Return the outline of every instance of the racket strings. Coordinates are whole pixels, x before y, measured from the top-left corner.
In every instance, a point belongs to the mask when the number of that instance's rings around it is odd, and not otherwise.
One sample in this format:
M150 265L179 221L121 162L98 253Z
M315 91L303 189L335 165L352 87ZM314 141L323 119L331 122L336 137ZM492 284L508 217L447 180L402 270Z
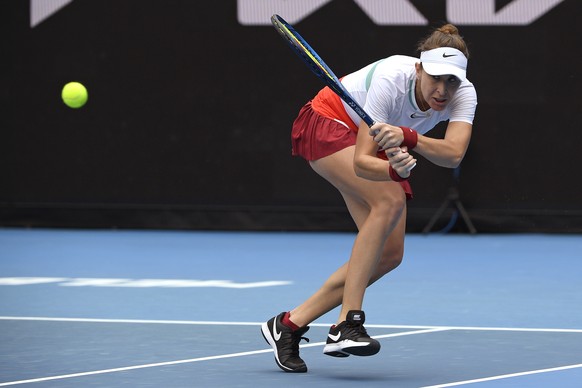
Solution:
M324 75L333 80L338 78L317 59L317 54L314 53L300 41L290 29L276 21L275 22L279 33L299 56L304 59L314 73L319 76Z

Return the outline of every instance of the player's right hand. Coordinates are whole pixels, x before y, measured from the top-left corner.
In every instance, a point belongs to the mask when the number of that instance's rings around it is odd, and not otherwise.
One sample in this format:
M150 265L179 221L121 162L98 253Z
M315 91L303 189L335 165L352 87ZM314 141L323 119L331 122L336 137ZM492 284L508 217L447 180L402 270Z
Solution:
M387 150L388 148L400 146L404 140L404 136L401 128L393 125L382 123L377 123L370 128L369 133L373 138L378 145L381 150Z

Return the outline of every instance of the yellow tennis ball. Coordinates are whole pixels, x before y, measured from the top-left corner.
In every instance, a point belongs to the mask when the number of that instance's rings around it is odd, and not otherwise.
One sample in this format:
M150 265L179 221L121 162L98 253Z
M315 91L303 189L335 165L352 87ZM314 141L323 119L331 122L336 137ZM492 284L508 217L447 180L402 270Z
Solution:
M63 87L62 91L61 96L63 100L66 105L72 108L79 108L85 105L88 99L88 94L87 90L84 85L78 82L69 82Z

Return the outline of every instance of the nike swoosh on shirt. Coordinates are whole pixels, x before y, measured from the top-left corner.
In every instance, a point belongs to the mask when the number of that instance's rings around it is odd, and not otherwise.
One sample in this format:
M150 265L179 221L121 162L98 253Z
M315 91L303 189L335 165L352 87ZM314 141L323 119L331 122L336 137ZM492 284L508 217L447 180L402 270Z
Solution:
M336 335L328 334L328 337L334 341L337 342L337 341L341 336L341 331Z
M419 114L421 115L414 113L413 112L410 116L410 118L414 119L423 118L429 117L429 115L425 114Z

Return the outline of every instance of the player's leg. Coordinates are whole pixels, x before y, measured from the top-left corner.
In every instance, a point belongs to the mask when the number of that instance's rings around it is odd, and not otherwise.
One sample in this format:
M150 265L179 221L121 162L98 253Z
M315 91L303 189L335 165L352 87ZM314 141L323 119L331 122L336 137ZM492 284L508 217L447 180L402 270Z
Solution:
M389 240L386 227L393 228L393 224L400 224L399 218L403 216L406 201L397 199L405 197L399 185L391 182L371 182L356 176L353 170L354 147L349 147L341 151L312 163L313 168L335 186L342 193L358 227L365 226L371 212L377 213L374 222L378 219L382 211L386 211L385 218L378 230L384 237L378 240L379 246L372 247L372 259L369 264L370 268L365 269L366 278L363 288L380 277L400 262L402 251L399 244L403 243L396 233L391 244L383 244ZM277 364L284 370L290 372L303 372L307 370L305 364L298 354L298 346L301 336L296 334L301 330L306 331L307 324L340 304L344 295L344 287L349 271L349 265L347 264L336 271L316 293L289 315L283 313L263 324L262 331L268 343L274 348ZM378 195L373 193L385 193L392 192L388 195ZM352 354L359 354L358 349Z
M368 335L364 327L365 314L362 308L365 290L379 265L386 241L405 213L406 198L401 186L394 182L375 182L360 178L354 172L353 165L354 147L350 147L326 157L310 163L313 169L337 188L349 204L361 204L357 208L352 207L352 212L364 209L361 214L355 214L353 218L358 220L359 228L345 272L345 279L341 309L337 325L331 326L324 352L330 356L345 357L351 354L366 356L376 354L380 349L380 343Z
M324 314L339 306L342 302L348 263L345 263L332 274L317 291L304 302L292 310L289 317L291 321L301 327L305 326L317 319ZM400 219L397 225L387 239L384 245L381 257L371 278L368 284L369 286L385 275L397 267L401 263L403 255L404 239L406 219L406 214L403 214ZM349 197L345 197L346 203L350 212L357 226L361 225L369 212L368 206L363 206L360 201L353 200Z
M369 337L364 327L365 317L362 307L365 290L379 265L386 241L405 213L406 201L405 195L400 185L394 182L375 182L360 178L355 173L353 167L354 147L349 147L325 158L320 159L311 163L314 170L334 185L351 204L359 203L360 207L350 210L364 209L361 214L356 214L353 219L358 219L359 228L345 272L345 279L341 309L337 325L331 327L324 353L332 356L343 357L353 354L364 356L376 354L380 348L379 342Z
M359 230L354 243L348 264L344 295L339 320L344 320L349 310L361 310L365 290L381 257L386 240L398 223L403 215L406 207L406 197L399 183L385 181L379 182L367 180L359 177L355 174L353 167L353 161L355 146L351 146L327 157L311 162L313 169L337 188L351 208L352 216L356 222Z
M343 298L345 281L347 273L347 262L333 273L317 291L303 303L291 311L286 318L299 328L295 330L290 329L288 325L282 324L286 313L282 313L263 324L262 331L266 341L273 347L276 363L281 369L287 372L307 372L307 364L299 357L299 343L308 328L308 324L340 305ZM405 214L403 214L398 224L385 242L381 258L369 282L370 285L398 266L401 262L403 254L403 244L405 229ZM362 206L359 201L353 201L346 196L346 202L357 226L365 218L368 211L367 206ZM334 354L339 355L348 354L342 351Z

